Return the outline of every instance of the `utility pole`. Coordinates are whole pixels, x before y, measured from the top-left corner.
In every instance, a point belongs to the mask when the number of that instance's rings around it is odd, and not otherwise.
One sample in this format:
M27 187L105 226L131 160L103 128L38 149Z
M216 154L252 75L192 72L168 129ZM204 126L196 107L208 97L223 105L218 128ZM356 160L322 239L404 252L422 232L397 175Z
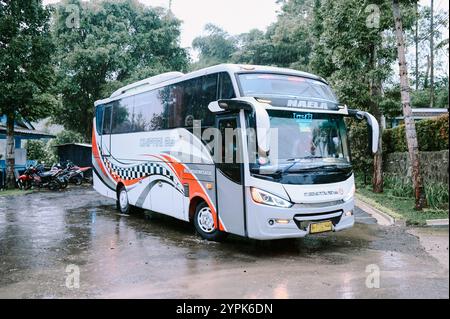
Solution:
M431 0L431 4L430 7L431 11L430 24L430 77L430 107L434 107L434 0Z

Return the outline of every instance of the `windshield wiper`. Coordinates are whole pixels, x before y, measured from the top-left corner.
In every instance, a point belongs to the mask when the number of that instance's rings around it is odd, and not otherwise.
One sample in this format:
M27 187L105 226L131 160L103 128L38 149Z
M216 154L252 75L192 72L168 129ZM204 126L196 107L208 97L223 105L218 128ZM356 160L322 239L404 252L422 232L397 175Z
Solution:
M277 173L281 176L285 175L289 170L301 161L301 159L297 159L293 158L292 159L288 159L287 161L290 162L292 161L293 163L279 171L279 173Z

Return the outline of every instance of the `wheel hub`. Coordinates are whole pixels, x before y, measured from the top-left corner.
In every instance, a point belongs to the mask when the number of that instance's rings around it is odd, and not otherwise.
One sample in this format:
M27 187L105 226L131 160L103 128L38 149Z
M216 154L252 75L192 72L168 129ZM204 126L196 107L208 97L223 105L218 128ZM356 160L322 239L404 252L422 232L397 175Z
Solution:
M213 216L211 211L209 207L204 207L206 208L201 209L198 215L198 224L202 230L206 233L212 233L215 229Z
M127 194L126 190L122 189L119 196L119 200L120 206L122 209L126 209L128 205L128 201Z

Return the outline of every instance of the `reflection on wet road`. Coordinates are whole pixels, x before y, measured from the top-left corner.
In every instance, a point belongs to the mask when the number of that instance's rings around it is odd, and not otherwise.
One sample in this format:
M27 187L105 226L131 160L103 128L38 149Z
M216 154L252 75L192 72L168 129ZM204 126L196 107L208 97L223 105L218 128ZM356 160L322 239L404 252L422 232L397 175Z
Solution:
M44 192L12 197L0 197L0 298L77 298L81 297L158 298L379 298L417 298L449 298L448 270L421 247L419 240L404 228L378 226L370 216L358 209L356 226L346 232L318 235L301 239L263 242L230 236L225 243L210 243L198 238L189 224L156 214L121 216L115 211L115 202L102 197L87 186L54 193ZM66 288L67 268L70 264L80 268L80 287L73 289ZM366 284L372 268L368 265L374 265L380 269L380 288L368 288Z

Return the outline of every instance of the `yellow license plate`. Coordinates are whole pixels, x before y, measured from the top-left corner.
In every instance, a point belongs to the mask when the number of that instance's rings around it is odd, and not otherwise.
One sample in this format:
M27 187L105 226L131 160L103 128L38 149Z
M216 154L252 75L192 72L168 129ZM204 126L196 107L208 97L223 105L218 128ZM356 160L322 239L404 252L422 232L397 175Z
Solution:
M311 234L327 232L332 231L332 222L330 221L325 221L327 222L315 223L311 224L310 228L310 232Z

